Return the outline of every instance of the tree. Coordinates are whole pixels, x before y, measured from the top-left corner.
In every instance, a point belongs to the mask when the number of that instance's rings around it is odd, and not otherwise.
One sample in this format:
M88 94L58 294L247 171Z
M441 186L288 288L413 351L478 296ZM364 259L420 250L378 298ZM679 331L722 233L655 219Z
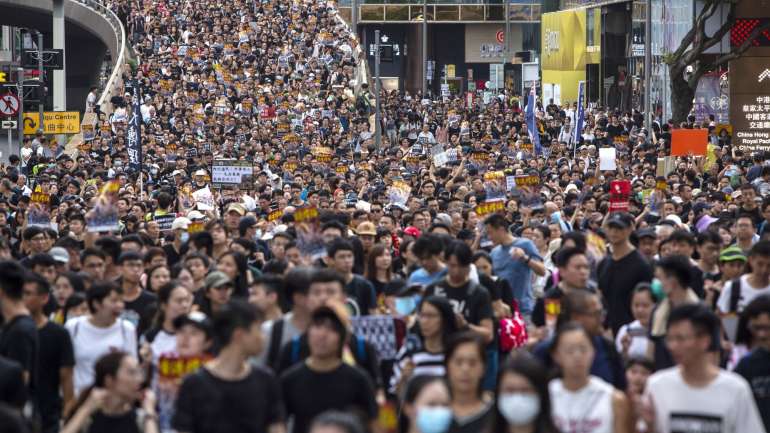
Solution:
M742 55L748 49L759 34L770 28L770 19L757 26L740 46L731 46L729 53L713 55L704 55L705 51L718 44L733 27L736 21L736 7L742 1L750 2L754 0L704 0L692 27L686 35L677 50L672 53L667 54L664 60L668 67L671 84L672 110L672 118L675 123L684 122L692 109L694 96L699 81L704 74L715 70ZM724 6L729 7L729 12L719 28L711 35L706 35L706 22ZM693 68L688 72L688 66Z

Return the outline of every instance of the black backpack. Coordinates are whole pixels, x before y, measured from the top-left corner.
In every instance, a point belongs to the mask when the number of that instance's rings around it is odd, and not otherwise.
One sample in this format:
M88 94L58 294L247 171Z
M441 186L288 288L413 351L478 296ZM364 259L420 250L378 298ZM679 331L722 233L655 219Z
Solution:
M740 277L731 280L731 288L729 310L730 313L738 313L738 304L741 298L741 290L742 286Z

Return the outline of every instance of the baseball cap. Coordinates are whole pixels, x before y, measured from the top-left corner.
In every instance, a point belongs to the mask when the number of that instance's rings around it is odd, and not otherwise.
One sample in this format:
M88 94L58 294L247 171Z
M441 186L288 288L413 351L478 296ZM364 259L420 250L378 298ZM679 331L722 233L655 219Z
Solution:
M206 170L202 169L199 169L193 173L195 174L193 175L198 176L206 176L207 174Z
M191 221L194 220L200 220L205 219L205 215L197 210L193 210L193 211L188 212L187 216Z
M172 223L171 230L181 229L186 230L187 230L189 225L191 221L188 218L184 217L177 217Z
M62 247L53 247L49 252L50 256L57 262L62 263L68 263L70 258L68 251Z
M417 238L421 235L421 233L419 229L413 226L408 227L403 230L404 235L408 235Z
M232 203L227 206L226 214L227 212L234 211L238 213L238 214L242 216L246 214L246 210L244 206L239 203Z
M625 212L618 212L612 213L607 221L607 225L625 229L633 226L634 222L633 217L629 214Z
M176 318L173 322L174 330L179 330L184 326L189 324L205 332L207 336L211 336L212 332L212 324L207 315L199 311L194 311Z
M360 236L362 235L366 235L375 236L376 234L376 228L374 224L370 222L366 221L359 224L356 230L356 234Z
M720 252L719 259L720 262L729 262L733 261L738 260L745 262L747 261L746 256L740 248L736 246L731 246L724 249Z
M227 275L220 271L213 271L206 276L204 285L206 289L217 288L227 284L231 283L230 279Z
M658 238L654 229L647 227L649 228L645 228L637 230L636 233L637 238L641 239L646 238L654 238L652 239Z
M182 176L186 175L185 171L181 170L182 169L177 169L172 172L172 176L180 175Z

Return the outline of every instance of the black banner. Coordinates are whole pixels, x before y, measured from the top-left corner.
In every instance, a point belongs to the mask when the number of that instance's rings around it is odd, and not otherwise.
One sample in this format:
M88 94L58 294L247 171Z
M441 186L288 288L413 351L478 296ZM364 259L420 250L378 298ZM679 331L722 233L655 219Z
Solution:
M140 106L141 100L139 83L135 80L132 87L131 113L129 116L129 123L126 134L127 151L129 162L129 167L137 172L141 171L142 163L142 149L141 130L142 118Z

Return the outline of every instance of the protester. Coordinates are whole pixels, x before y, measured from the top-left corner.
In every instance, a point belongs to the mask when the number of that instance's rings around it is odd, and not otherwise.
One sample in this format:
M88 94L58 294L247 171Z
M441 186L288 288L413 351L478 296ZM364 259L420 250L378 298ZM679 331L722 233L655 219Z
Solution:
M766 430L770 429L770 396L767 392L767 385L770 378L770 323L770 296L764 295L758 297L751 301L743 311L736 341L738 343L747 343L751 350L736 366L734 371L744 377L750 385Z
M293 422L292 433L308 433L312 418L327 410L348 410L360 416L363 424L368 425L377 416L377 407L374 384L364 371L356 367L348 365L342 360L348 334L345 324L333 307L321 306L313 312L307 334L310 354L304 363L298 363L281 375L281 389L287 415L292 416ZM317 397L325 393L324 399Z
M445 433L449 428L452 421L452 412L450 408L450 392L442 375L423 375L410 380L403 396L403 407L399 424L399 433Z
M630 408L626 396L603 380L589 374L589 370L594 356L594 350L591 337L583 327L576 323L565 323L557 330L552 348L553 358L562 371L562 377L550 382L549 387L555 425L562 431L577 431L594 433L605 432L619 433L632 431Z
M94 382L80 397L74 414L61 431L65 433L74 433L85 431L92 433L107 433L117 431L125 431L149 433L159 433L155 403L155 398L152 392L141 388L143 378L142 371L136 359L125 352L115 351L102 356L94 364ZM136 402L141 402L141 409L136 408Z
M179 391L171 426L177 431L184 432L251 431L283 431L285 419L278 381L270 372L250 365L248 358L260 352L262 344L261 328L262 314L254 307L242 301L227 302L213 317L212 329L216 345L220 348L218 356L199 370L185 378Z
M417 322L413 328L413 332L405 337L407 341L402 347L397 355L390 381L390 389L392 393L396 393L404 387L408 382L421 375L441 376L445 374L444 364L446 348L453 336L458 330L456 318L456 314L447 299L439 296L428 296L421 303L417 309Z
M554 433L559 432L551 416L551 410L550 395L548 389L547 372L536 359L526 354L518 354L502 365L496 391L497 401L493 429L493 433L507 433L513 431L528 431L534 433Z
M706 307L698 304L680 305L671 310L668 321L666 343L677 366L656 373L648 379L646 394L648 407L646 421L649 427L662 431L675 431L683 426L690 430L705 431L718 429L724 432L761 432L765 431L750 387L740 375L719 369L710 354L719 348L719 318Z
M74 381L75 396L79 394L94 383L94 365L103 355L116 350L122 351L136 358L137 350L137 337L134 325L130 322L121 318L124 307L120 288L114 284L105 282L92 285L87 294L88 315L74 318L67 321L65 326L71 337L75 358Z
M49 301L50 287L48 281L36 274L29 274L25 276L24 290L24 302L36 324L38 331L38 345L37 361L39 376L36 383L37 403L40 416L41 428L46 432L53 432L58 431L62 413L68 413L74 402L73 379L73 368L75 364L71 337L64 327L49 320L43 311L45 306Z
M471 331L455 335L451 340L446 350L445 361L446 375L451 393L452 422L448 431L453 433L482 431L490 426L493 413L493 403L483 396L481 391L485 368L486 356L483 344L479 336Z

